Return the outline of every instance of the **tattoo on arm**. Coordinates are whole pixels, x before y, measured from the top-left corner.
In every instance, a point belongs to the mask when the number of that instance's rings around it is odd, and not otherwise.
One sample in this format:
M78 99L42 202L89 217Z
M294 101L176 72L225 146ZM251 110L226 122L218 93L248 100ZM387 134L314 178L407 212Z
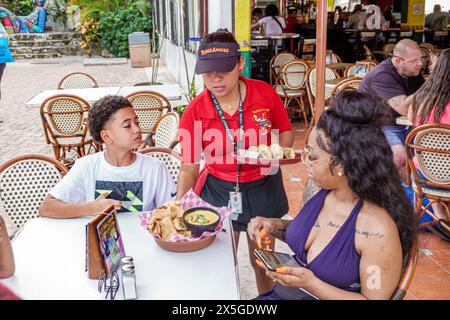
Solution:
M313 227L320 228L320 225L317 218L313 226Z
M276 238L283 241L285 240L286 230L287 230L286 226L283 226L283 227L275 229L271 234Z

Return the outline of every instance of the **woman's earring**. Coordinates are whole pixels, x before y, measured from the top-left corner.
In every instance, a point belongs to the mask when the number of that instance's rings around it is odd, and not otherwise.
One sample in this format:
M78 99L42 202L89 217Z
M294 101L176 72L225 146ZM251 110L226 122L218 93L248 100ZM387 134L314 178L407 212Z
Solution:
M342 175L343 177L343 172L341 171L340 171L336 174L341 177Z

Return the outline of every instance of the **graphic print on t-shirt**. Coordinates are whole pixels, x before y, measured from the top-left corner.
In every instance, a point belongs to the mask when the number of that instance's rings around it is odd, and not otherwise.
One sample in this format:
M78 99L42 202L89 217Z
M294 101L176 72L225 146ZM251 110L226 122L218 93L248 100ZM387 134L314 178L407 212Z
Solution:
M256 121L257 125L257 128L265 133L269 132L272 126L271 122L269 118L268 113L270 110L266 108L262 108L262 109L253 110L252 113L253 113L252 117L255 123Z
M123 205L118 212L138 212L143 210L143 181L124 182L110 181L105 181L97 180L95 190L95 198L99 197L102 193L108 193L108 198L123 201Z

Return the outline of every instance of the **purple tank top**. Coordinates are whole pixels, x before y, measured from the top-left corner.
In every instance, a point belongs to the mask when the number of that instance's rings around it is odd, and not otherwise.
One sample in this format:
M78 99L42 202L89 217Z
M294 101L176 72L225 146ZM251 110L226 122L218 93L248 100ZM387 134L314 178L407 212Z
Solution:
M307 261L307 253L305 250L305 245L308 237L314 224L317 219L329 190L322 189L312 198L307 202L297 216L290 224L286 233L286 242L294 252L297 259L304 263L316 276L326 283L344 290L356 292L360 292L360 280L359 271L360 257L355 247L355 227L358 214L362 206L362 201L359 200L344 224L340 228L334 237L318 255L308 264Z

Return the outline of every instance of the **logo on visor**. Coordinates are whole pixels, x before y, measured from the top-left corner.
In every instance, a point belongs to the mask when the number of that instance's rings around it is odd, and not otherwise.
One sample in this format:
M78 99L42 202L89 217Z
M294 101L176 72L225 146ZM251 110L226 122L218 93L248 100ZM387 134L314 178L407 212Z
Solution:
M268 116L269 109L259 109L253 111L253 115L252 117L254 121L258 124L259 129L265 132L266 132L270 131L271 127L272 126Z
M207 54L220 52L221 53L229 53L229 49L227 48L218 48L215 47L211 48L199 51L201 52L201 55L207 55Z

